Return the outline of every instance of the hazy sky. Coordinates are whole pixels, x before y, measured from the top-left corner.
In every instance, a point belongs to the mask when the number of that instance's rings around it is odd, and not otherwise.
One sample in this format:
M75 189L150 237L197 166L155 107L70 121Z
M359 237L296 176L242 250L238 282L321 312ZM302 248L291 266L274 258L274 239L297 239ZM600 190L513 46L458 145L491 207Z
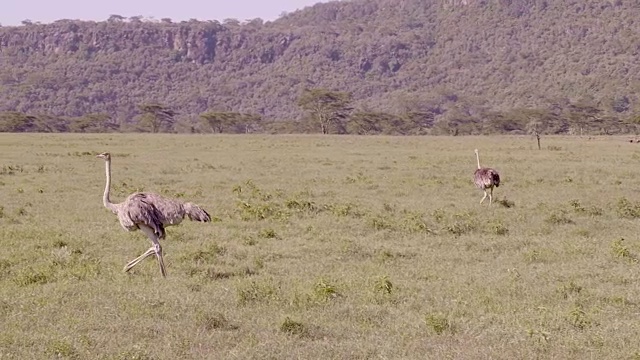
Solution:
M328 0L162 0L100 0L96 1L88 0L1 0L0 13L0 24L7 26L20 24L23 20L28 19L35 22L49 23L59 19L106 20L112 13L126 17L141 15L158 19L168 17L175 21L188 20L192 18L200 20L217 20L221 21L227 18L233 18L243 21L247 19L260 18L264 20L274 20L283 12L291 12L319 2L327 2Z

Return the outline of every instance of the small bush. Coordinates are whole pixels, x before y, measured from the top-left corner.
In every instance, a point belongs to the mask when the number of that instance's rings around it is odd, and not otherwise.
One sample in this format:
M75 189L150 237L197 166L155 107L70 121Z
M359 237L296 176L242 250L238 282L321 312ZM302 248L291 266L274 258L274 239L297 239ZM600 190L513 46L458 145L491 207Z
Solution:
M468 233L472 232L477 229L478 225L476 220L474 216L470 213L463 213L461 214L454 214L453 219L449 221L445 226L445 230L453 235L458 236Z
M368 221L370 226L376 230L380 230L391 229L394 227L393 220L388 217L380 215L379 215L371 217Z
M204 263L210 263L214 261L219 255L223 255L226 253L226 249L214 243L210 244L207 249L199 250L192 254L190 257L193 262L197 264Z
M68 243L62 240L56 240L55 242L54 240L53 247L56 248L63 248L68 246Z
M585 212L586 210L582 205L579 200L575 199L569 201L569 205L573 208L574 212L579 213Z
M627 199L623 197L617 203L617 212L620 217L627 218L640 218L640 204L631 202Z
M550 335L551 335L548 331L540 330L528 329L527 333L529 337L533 339L538 343L548 343L550 339Z
M540 261L541 257L541 255L540 251L533 249L534 250L530 250L524 253L524 258L527 263L532 263Z
M24 171L24 167L21 165L4 165L0 171L0 175L13 175L17 172L23 173L22 172Z
M401 224L402 229L410 233L434 233L431 227L425 221L422 214L416 213L407 213L405 217L402 219Z
M253 237L251 236L247 236L243 239L243 243L248 246L252 246L257 244L259 242Z
M17 285L22 286L27 286L35 284L44 284L49 282L53 277L53 271L50 269L41 269L27 268L16 275L13 280Z
M240 213L241 218L245 221L254 220L264 220L268 218L286 219L288 215L281 211L277 204L265 202L261 203L252 203L245 201L238 201L238 209Z
M245 305L249 303L262 302L269 302L278 298L278 288L269 281L259 282L255 280L241 286L237 289L238 301L239 305Z
M1 259L0 260L0 274L4 275L3 273L5 270L10 268L12 264L9 260Z
M456 236L459 236L469 232L473 229L467 225L469 224L459 223L454 223L446 226L446 230L450 233Z
M198 314L196 320L198 325L202 328L208 331L217 330L234 330L238 328L237 326L231 324L229 321L222 313L217 312L215 313L204 313Z
M313 293L316 299L321 302L325 302L337 297L339 294L336 287L325 280L321 278L314 286Z
M583 330L591 325L592 323L591 319L588 316L581 305L577 304L568 314L568 319L571 325L580 330Z
M316 212L318 211L318 207L312 202L307 200L289 199L287 200L286 200L284 204L286 208L302 212Z
M575 234L579 236L584 238L588 238L591 237L591 233L589 230L585 229L578 229L574 231Z
M396 256L391 250L385 249L380 249L375 251L376 258L378 259L382 262L393 260Z
M66 358L75 359L79 358L79 355L75 349L72 345L65 341L57 340L50 343L47 347L47 353L51 355L56 358Z
M206 278L214 280L225 279L231 278L232 276L236 275L235 273L227 271L220 271L214 268L208 268L204 273L206 274ZM197 274L202 272L195 270L193 275Z
M269 239L278 239L279 237L274 229L270 228L265 228L267 229L263 229L258 233L259 237Z
M95 259L84 256L79 257L75 257L71 263L67 267L64 272L64 274L67 274L72 277L79 280L83 280L98 277L101 273L102 266L99 259Z
M425 317L425 322L428 327L434 332L438 335L440 335L447 331L451 329L451 325L446 317L439 315L430 314Z
M573 281L571 281L567 284L565 284L561 286L558 290L558 291L561 295L563 299L567 299L571 295L575 295L580 293L583 289L583 287L577 284Z
M348 176L345 178L345 182L350 184L357 183L363 183L367 184L372 183L371 177L366 175L362 172L358 172L358 174L354 176Z
M389 295L392 293L393 289L393 285L387 276L383 276L374 283L374 290L378 293Z
M586 209L586 213L589 215L594 216L600 216L604 214L604 210L603 209L596 206L591 206Z
M635 257L624 243L624 239L623 238L615 240L611 243L611 251L614 256L620 258L633 262L637 262L637 258Z
M573 210L574 212L579 213L586 214L592 216L599 216L603 214L604 210L596 206L592 206L588 207L583 206L579 200L575 199L569 201L569 205Z
M342 217L349 216L356 217L360 217L364 214L358 210L356 205L351 203L346 203L342 204L330 204L325 207L335 216Z
M551 213L545 220L546 223L557 225L567 224L571 224L575 222L568 216L568 214L563 210L559 210L561 211L556 211Z
M489 224L490 226L491 232L497 235L507 235L509 231L509 230L502 222L498 220L494 220Z
M304 207L304 201L293 200L283 204L274 200L281 195L278 191L275 196L258 188L251 180L247 180L244 185L235 185L232 191L238 197L237 202L237 210L241 219L245 221L256 220L263 220L272 218L279 220L287 220L291 215L292 210L299 210L299 208ZM313 205L309 202L308 206Z
M441 209L436 209L431 214L435 221L439 223L443 221L446 217L446 213L445 210Z
M280 331L286 334L291 335L303 335L306 331L305 325L300 322L291 319L287 316L280 326Z

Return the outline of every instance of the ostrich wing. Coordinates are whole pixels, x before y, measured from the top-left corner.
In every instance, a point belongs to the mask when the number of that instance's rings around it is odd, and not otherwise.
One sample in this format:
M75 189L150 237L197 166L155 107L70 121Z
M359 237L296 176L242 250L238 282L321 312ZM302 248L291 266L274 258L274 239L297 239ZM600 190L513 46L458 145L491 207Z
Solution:
M176 225L180 224L186 215L189 214L190 218L194 211L191 205L187 206L189 203L184 204L180 201L164 197L154 193L143 193L146 197L146 201L153 204L161 222L165 226Z
M164 238L165 234L165 231L163 223L163 215L154 204L146 193L136 193L129 196L123 204L121 209L119 212L119 218L122 226L128 229L137 228L140 223L151 227L156 235L160 238Z
M482 189L487 187L494 186L498 187L500 182L500 178L498 173L496 170L489 168L482 168L476 170L474 174L474 182L477 187Z

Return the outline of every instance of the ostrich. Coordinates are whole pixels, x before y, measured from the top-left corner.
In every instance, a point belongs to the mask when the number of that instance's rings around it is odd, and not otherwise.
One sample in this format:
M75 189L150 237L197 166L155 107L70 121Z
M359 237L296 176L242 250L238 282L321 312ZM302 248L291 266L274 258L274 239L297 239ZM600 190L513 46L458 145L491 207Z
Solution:
M479 159L479 154L478 149L474 149L477 160L477 169L474 173L474 184L480 189L484 190L484 195L480 202L481 205L487 196L489 197L489 204L493 203L492 202L492 195L494 187L499 187L500 182L500 178L499 174L495 169L489 168L485 168L481 167ZM489 192L486 192L488 188Z
M166 272L163 260L162 250L159 240L165 238L165 226L179 225L186 215L191 221L211 222L210 214L193 203L183 203L173 199L169 199L153 193L137 192L130 195L121 203L112 203L109 198L111 181L111 153L105 152L96 156L105 160L106 178L106 184L103 197L103 205L116 215L122 227L129 231L141 230L152 241L152 246L143 254L126 264L124 271L128 271L144 259L155 254L159 264L162 276L166 278Z

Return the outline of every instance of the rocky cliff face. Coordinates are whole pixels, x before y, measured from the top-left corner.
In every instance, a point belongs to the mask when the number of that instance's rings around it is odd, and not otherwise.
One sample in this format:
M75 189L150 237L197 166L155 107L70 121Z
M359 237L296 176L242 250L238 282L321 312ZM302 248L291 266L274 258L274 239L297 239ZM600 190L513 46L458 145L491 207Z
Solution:
M79 52L90 54L104 52L114 52L146 46L161 47L173 51L184 60L202 63L214 61L219 32L224 32L224 28L216 24L201 24L195 28L191 26L146 24L128 24L90 23L67 21L60 21L53 24L43 25L31 25L15 28L0 28L0 54L11 49L17 49L23 53L32 53L36 52L44 55L57 54L69 54Z
M202 64L215 62L218 51L222 57L225 52L248 46L251 42L250 32L235 31L216 22L192 22L180 24L164 23L163 24L139 22L134 23L86 22L62 20L48 25L35 24L19 27L0 27L0 54L10 55L14 53L31 54L36 53L47 56L52 54L67 55L78 53L82 55L90 55L140 49L145 47L160 48L171 51L175 60L191 62ZM289 42L284 34L280 39L274 39L272 48L267 49L256 57L260 62L270 62L285 49Z

